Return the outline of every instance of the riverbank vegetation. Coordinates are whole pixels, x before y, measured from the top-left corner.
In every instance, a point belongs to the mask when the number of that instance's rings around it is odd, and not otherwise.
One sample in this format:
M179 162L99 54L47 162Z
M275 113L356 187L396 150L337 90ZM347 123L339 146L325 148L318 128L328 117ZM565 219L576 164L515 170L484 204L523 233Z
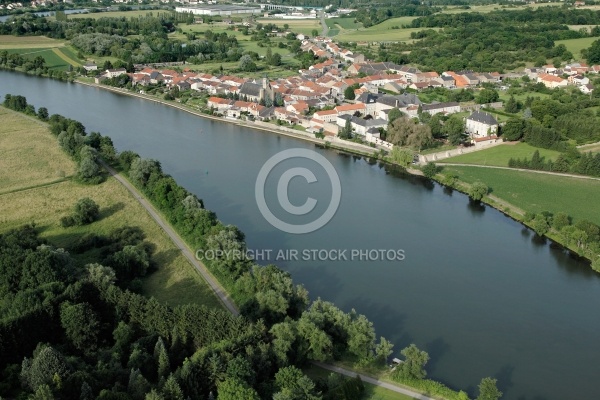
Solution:
M470 195L473 187L480 183L486 185L486 190L480 198L530 227L540 236L547 236L565 246L574 252L592 261L592 268L598 269L598 254L600 254L600 220L594 207L590 206L589 199L600 195L600 181L581 178L566 177L529 172L477 167L445 166L434 178L445 186L455 188Z

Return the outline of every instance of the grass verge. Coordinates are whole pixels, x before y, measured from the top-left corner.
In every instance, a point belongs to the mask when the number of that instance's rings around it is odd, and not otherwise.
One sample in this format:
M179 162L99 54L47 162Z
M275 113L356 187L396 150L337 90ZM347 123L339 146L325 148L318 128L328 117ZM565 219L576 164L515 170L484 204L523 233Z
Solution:
M445 159L439 161L440 164L447 163L454 163L480 165L498 166L507 167L510 158L530 159L536 150L539 151L540 155L548 160L555 160L561 152L531 146L525 143L510 144L506 143L501 145L490 148Z

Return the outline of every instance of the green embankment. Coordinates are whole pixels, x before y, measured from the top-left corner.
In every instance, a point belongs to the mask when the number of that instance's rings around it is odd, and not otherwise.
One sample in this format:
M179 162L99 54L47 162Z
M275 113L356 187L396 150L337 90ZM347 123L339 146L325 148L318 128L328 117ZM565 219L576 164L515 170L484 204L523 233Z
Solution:
M564 177L533 172L516 171L477 167L460 167L450 166L444 167L444 171L452 171L457 173L460 180L469 183L480 181L485 183L490 189L490 194L527 212L536 213L547 211L553 213L564 212L571 216L575 221L585 219L600 225L600 217L594 200L600 198L600 180Z
M515 144L505 144L486 149L449 158L439 161L440 164L451 163L497 166L508 167L509 158L520 159L526 158L530 159L536 150L539 151L540 156L544 157L548 160L553 160L557 158L560 153L556 151L533 147L525 143L519 143Z

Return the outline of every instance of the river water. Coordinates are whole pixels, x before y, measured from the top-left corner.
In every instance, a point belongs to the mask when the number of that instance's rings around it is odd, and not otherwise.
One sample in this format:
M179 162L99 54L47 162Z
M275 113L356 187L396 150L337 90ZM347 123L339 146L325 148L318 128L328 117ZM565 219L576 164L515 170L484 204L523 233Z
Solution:
M133 150L145 157L158 158L166 172L205 201L206 207L216 212L222 221L237 225L245 232L249 249L273 251L262 263L274 262L291 272L296 282L304 284L315 299L318 295L349 311L352 307L373 321L378 333L395 342L397 351L411 343L429 352L431 359L427 367L430 376L455 388L466 389L473 395L482 376L495 376L506 399L581 399L598 397L597 367L600 353L600 316L594 308L600 298L600 280L585 263L572 259L563 251L537 238L527 229L493 209L470 204L467 197L418 178L390 172L376 163L318 148L307 142L201 118L160 104L81 85L0 71L0 96L8 93L25 95L30 103L78 120L89 129L110 136L119 150ZM302 235L285 234L269 224L259 211L255 196L255 180L265 161L278 152L291 148L314 149L332 164L339 177L342 190L340 207L330 222L317 231ZM289 187L290 203L300 206L309 196L319 200L314 212L322 212L332 194L323 171L317 172L318 184L309 184L302 178L292 178ZM350 250L403 250L404 260L381 260L351 258ZM329 253L330 257L346 250L347 260L301 260L303 250L341 250ZM283 215L276 205L275 181L267 181L266 199L278 217ZM299 260L274 260L279 249L298 250ZM301 159L293 159L287 166L282 163L273 170L275 176L286 168L303 166Z

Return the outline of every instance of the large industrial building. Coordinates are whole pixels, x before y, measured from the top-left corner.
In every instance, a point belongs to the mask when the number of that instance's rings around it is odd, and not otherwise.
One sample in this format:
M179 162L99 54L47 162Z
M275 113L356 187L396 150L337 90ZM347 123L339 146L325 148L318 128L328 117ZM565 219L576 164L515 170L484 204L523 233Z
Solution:
M257 7L250 7L234 5L200 5L196 6L180 6L175 8L175 12L190 13L197 15L220 16L228 16L240 14L261 14L265 11Z

